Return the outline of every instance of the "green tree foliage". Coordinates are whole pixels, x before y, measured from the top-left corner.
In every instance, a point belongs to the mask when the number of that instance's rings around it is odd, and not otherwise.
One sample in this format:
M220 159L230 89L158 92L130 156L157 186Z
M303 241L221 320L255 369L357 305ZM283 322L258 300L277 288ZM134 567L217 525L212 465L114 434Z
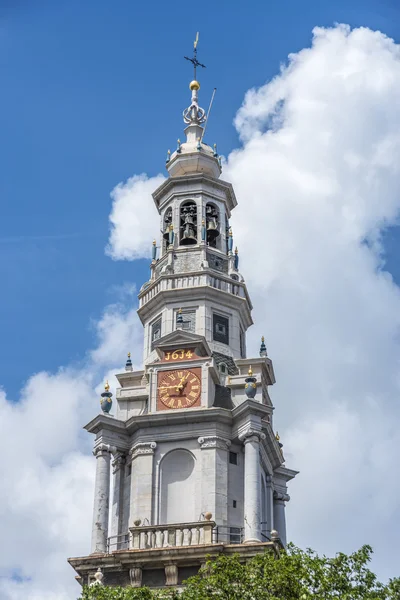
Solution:
M321 557L311 550L303 551L291 545L282 553L279 559L270 551L259 555L242 564L239 556L222 556L214 561L208 561L206 567L200 571L198 575L187 580L185 589L179 594L173 590L154 592L146 588L110 588L99 586L84 588L82 600L154 600L158 599L179 600L314 600L400 600L400 578L393 579L386 585L379 582L374 574L368 567L372 553L371 547L365 546L350 555L339 553L333 558Z

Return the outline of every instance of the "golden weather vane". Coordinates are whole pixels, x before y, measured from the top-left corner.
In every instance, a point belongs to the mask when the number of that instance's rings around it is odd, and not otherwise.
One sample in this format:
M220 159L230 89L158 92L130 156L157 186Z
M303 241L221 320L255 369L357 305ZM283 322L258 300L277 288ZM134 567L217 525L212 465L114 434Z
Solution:
M184 58L192 63L194 68L194 80L196 80L196 71L197 67L201 67L206 68L206 66L198 61L197 56L197 48L199 37L199 32L197 32L196 37L194 43L194 47L193 56L194 57L190 58L186 56Z

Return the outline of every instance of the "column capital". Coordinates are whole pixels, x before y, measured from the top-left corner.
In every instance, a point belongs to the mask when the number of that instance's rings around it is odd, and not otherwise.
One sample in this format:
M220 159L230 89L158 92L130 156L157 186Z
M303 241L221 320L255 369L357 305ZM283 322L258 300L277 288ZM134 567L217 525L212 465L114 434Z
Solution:
M254 441L260 442L260 441L265 439L266 437L264 433L261 431L250 427L238 435L239 439L239 440L243 442L245 444L249 442Z
M130 449L129 453L133 459L140 455L154 455L154 452L157 446L157 442L141 442L136 444Z
M228 450L231 445L231 441L222 437L218 436L206 436L197 438L200 445L201 449L218 448Z
M117 448L108 444L103 443L99 443L101 444L96 445L93 450L93 454L96 458L107 453L113 454L117 452Z
M275 501L278 502L286 502L290 501L290 497L287 493L283 493L276 491L274 491L273 496Z
M114 456L112 463L113 474L120 470L121 467L125 464L126 460L126 456L123 452L117 451Z

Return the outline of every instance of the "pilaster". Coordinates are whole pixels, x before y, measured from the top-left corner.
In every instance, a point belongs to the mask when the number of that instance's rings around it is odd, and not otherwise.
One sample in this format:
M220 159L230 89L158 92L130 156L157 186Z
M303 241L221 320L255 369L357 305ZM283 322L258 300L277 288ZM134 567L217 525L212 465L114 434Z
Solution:
M123 482L124 484L126 457L124 453L117 451L112 462L113 484L113 494L111 512L111 537L122 535L123 496L124 498ZM120 549L120 543L122 540L115 537L112 541L114 543L113 548L114 550Z
M285 502L288 502L290 500L290 496L288 494L274 491L273 498L274 527L274 529L278 532L280 540L285 547L286 545L286 529L285 506Z
M94 448L93 453L96 458L96 469L95 488L92 531L92 554L101 553L105 553L107 548L109 510L110 478L110 465L111 453L116 452L116 448L107 444L101 443Z
M133 446L130 452L132 458L131 469L131 486L129 526L132 527L135 521L140 520L142 524L147 520L148 524L152 524L152 500L153 478L153 462L154 452L157 446L156 442L140 442Z
M239 435L239 439L244 443L245 462L244 485L244 543L261 542L261 485L260 462L260 440L265 439L265 434L258 430L249 427L248 429Z
M197 438L201 449L201 469L202 509L202 513L211 512L217 525L224 526L228 526L228 453L231 442L223 437L217 436L205 436Z

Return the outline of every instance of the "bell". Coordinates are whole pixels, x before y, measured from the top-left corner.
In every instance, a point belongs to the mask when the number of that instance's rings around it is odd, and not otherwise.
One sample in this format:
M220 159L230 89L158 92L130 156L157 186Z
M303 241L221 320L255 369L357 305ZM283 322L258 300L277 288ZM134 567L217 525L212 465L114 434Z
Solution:
M187 245L192 245L197 244L197 240L192 231L193 230L189 230L189 232L184 232L182 236L180 245L186 246Z
M214 218L210 218L207 223L207 241L214 241L220 234L216 226L216 222Z
M167 241L168 243L169 239L169 224L166 224L165 227L163 235L163 239Z

